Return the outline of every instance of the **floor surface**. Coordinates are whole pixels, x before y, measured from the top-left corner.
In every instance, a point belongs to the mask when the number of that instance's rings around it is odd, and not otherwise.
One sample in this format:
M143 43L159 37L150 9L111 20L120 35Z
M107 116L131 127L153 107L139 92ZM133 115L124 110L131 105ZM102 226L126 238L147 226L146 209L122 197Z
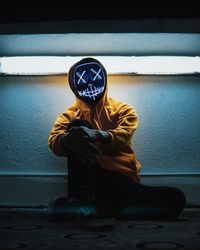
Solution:
M177 249L200 250L200 208L186 208L176 221L148 221L134 220L116 221L114 228L88 229L82 227L73 221L68 221L64 220L56 222L51 221L45 213L36 213L26 210L17 211L13 209L8 210L4 208L5 209L0 209L0 250L13 249L41 250L45 249L68 250L76 250L89 249L93 250L106 249L120 250L139 249Z

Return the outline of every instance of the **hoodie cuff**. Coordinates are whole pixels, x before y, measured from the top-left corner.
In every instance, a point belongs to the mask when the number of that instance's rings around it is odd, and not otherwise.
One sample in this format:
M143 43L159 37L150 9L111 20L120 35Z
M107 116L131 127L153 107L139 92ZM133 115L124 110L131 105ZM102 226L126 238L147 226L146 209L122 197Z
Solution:
M109 143L112 143L114 140L114 136L112 132L108 131L106 131L110 136L111 139Z

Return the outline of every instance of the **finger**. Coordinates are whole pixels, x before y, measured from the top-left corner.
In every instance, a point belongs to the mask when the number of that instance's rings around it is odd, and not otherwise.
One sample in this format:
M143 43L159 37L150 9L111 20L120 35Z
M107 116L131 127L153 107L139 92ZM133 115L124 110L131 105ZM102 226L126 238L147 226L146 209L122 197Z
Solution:
M82 144L85 148L89 142L89 138L85 136L84 137L80 136L77 137L74 137L72 141L71 139L71 143L70 146L72 147L76 147L76 145L78 145L82 146Z
M92 131L91 133L92 130L87 128L87 127L80 126L82 127L78 127L71 129L73 130L69 130L72 131L74 133L79 134L81 136L87 136L91 138L93 140L94 140L93 136L94 138Z
M90 140L89 136L85 135L83 136L75 137L73 141L72 139L71 145L75 145L74 146L77 144L83 145L83 147L89 148L91 151L97 154L99 154L99 150L94 144L90 142Z
M74 128L73 128L69 130L69 135L72 137L76 137L81 135L81 131Z
M81 143L82 138L87 136L83 136L81 132L82 131L77 131L73 130L75 131L70 131L68 135L68 143L71 144L80 142Z
M69 129L69 132L75 134L86 134L86 133L82 127L73 127Z

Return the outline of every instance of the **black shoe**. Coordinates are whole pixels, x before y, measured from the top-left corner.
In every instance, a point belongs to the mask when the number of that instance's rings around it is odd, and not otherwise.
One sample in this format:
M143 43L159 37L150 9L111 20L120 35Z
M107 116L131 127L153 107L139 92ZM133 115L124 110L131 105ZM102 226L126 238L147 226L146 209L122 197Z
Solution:
M79 210L76 218L78 223L88 228L103 227L114 226L115 222L115 220L108 209L105 206L97 205L93 202L89 201L91 202L85 202L85 204L81 206Z
M48 211L49 216L53 221L65 219L71 220L75 219L78 212L82 204L80 201L81 200L73 199L69 199L66 197L56 197L49 202Z

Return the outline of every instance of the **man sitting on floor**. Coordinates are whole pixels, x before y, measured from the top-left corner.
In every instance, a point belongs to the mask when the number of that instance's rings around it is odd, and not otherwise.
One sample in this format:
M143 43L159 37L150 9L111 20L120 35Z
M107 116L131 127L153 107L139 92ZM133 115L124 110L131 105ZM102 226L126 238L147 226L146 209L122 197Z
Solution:
M140 183L139 173L141 169L141 163L137 160L135 152L132 150L131 139L138 126L138 117L135 109L130 105L112 98L107 95L107 74L103 65L97 60L93 58L84 58L76 63L69 69L68 80L76 99L75 103L57 118L49 137L48 144L51 150L58 156L63 156L68 158L68 194L66 200L66 207L80 204L76 216L85 226L98 226L113 224L113 218L128 219L172 219L177 218L182 211L186 204L185 196L182 191L175 187L147 186ZM56 200L54 204L56 207Z

